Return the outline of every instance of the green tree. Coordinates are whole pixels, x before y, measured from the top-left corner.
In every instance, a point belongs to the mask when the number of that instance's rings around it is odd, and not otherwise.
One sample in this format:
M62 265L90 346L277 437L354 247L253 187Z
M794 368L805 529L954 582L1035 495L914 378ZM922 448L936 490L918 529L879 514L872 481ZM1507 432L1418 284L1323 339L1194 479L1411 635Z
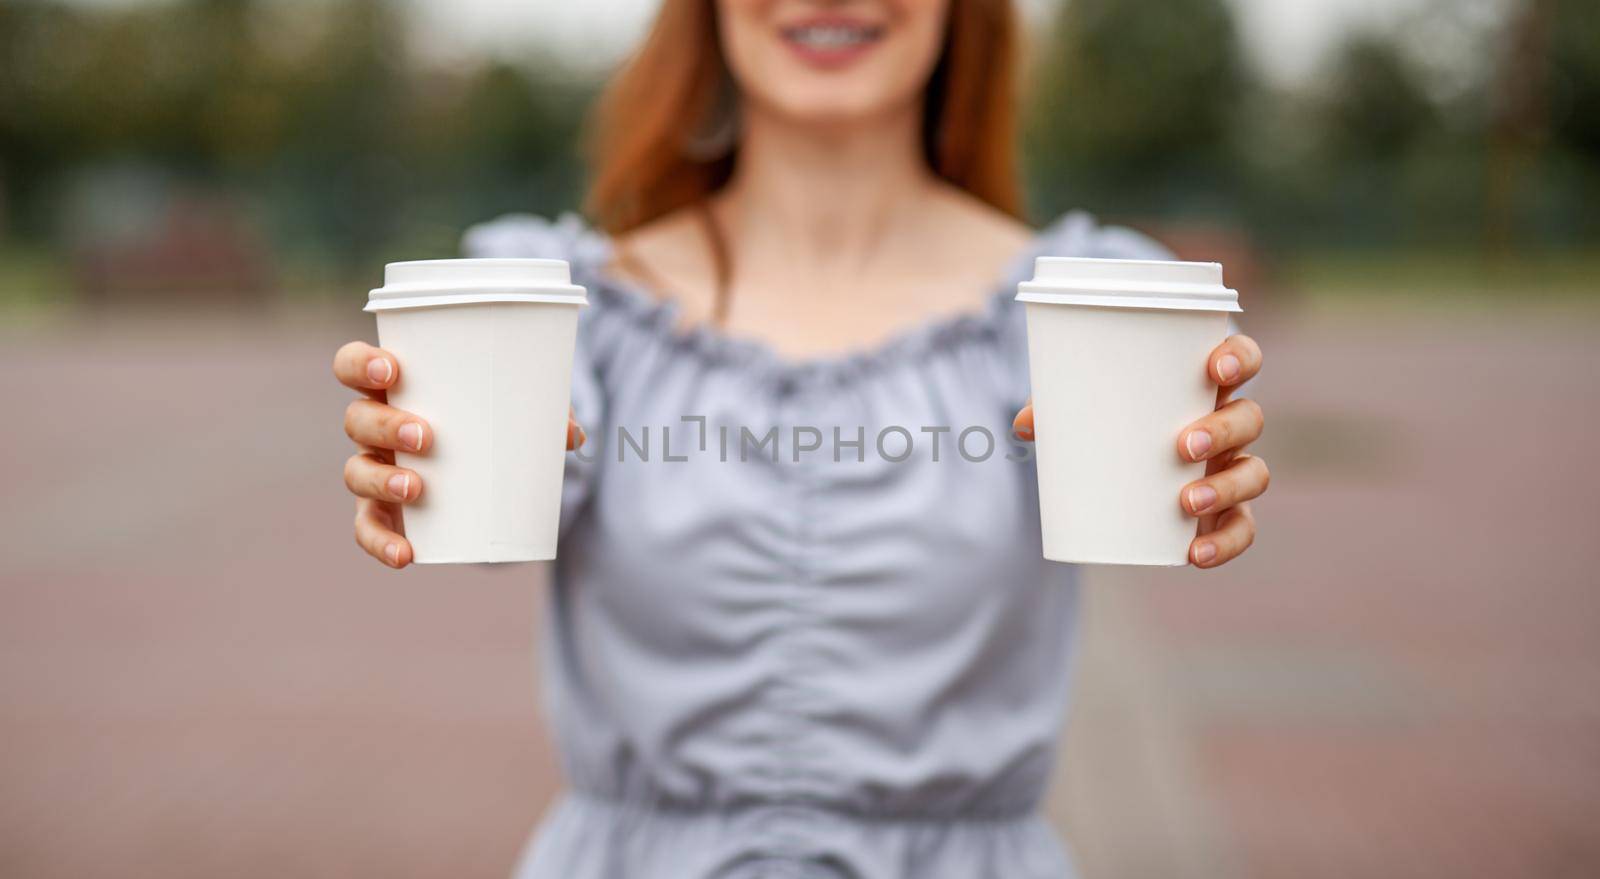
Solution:
M1537 4L1548 8L1549 69L1552 137L1557 143L1584 155L1591 165L1600 165L1600 16L1588 0L1546 0Z
M1041 49L1041 63L1036 75L1036 101L1027 143L1035 182L1048 211L1087 202L1093 207L1115 211L1154 211L1223 185L1231 170L1235 127L1252 86L1232 14L1224 0L1069 0Z
M1340 157L1362 161L1400 159L1436 126L1436 111L1405 53L1394 41L1376 33L1359 33L1350 37L1338 47L1323 86L1327 90L1322 114L1321 147Z

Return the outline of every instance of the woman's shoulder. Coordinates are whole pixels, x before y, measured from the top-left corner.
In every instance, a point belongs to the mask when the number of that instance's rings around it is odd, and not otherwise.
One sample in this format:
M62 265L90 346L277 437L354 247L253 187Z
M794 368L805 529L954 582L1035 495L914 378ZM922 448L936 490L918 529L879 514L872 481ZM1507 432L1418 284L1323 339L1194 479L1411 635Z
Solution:
M530 213L512 213L470 226L463 234L460 248L462 256L470 258L542 258L567 260L576 271L603 265L609 257L611 243L604 234L592 228L574 213L564 213L554 220Z
M618 235L614 240L613 272L641 289L651 290L658 296L670 295L686 306L685 297L697 291L709 291L715 288L717 270L711 250L703 207L685 207L674 210Z
M1125 226L1101 223L1090 213L1078 209L1061 215L1041 229L1034 237L1032 248L1038 256L1058 256L1115 259L1174 259L1172 251L1147 234Z
M694 282L712 271L700 227L691 209L673 212L613 237L590 225L576 213L565 213L553 220L531 213L512 213L470 226L462 235L460 251L465 258L546 258L567 260L578 282L610 288L618 279L640 290L655 290L663 278L671 279L670 290L710 288L711 284Z
M1054 256L1120 259L1173 259L1173 253L1151 236L1126 226L1100 223L1091 213L1080 210L1069 211L1037 229L969 194L950 187L940 200L945 221L941 251L959 256L970 265L1002 265L1008 268L1002 279L1005 286L1012 286L1032 269L1033 257Z

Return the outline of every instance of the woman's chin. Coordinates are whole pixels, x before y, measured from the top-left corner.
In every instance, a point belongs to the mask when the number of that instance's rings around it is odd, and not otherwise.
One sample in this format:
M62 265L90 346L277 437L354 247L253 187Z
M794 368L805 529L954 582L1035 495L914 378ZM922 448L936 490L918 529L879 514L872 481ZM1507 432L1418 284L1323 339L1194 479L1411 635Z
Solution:
M846 89L818 89L800 93L784 95L768 104L772 111L792 124L825 128L851 127L896 118L899 114L905 102L876 98Z

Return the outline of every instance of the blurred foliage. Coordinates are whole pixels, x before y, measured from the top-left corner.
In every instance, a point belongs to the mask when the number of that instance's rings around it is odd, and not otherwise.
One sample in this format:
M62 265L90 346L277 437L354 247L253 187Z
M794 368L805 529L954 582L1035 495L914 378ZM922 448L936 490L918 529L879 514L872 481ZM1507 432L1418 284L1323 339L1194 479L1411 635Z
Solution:
M405 5L381 0L182 0L82 6L54 0L3 0L0 4L0 247L38 266L40 253L75 253L156 228L158 214L187 199L223 205L261 235L288 276L361 274L388 256L451 255L463 225L507 210L558 212L576 205L583 181L575 149L583 111L599 84L535 50L513 63L482 58L444 63L418 52ZM1228 0L1066 0L1041 35L1025 141L1032 207L1040 219L1076 206L1132 221L1200 222L1238 229L1281 252L1360 247L1519 251L1600 245L1600 37L1591 0L1508 0L1498 5L1429 0L1391 29L1350 33L1307 83L1275 87L1250 67Z
M1049 214L1073 204L1100 203L1125 211L1154 212L1175 208L1230 179L1235 132L1244 119L1250 85L1239 40L1228 8L1219 0L1071 0L1060 15L1055 33L1040 52L1030 146L1032 181Z
M1551 44L1549 55L1552 135L1556 141L1579 151L1591 162L1600 162L1600 16L1590 0L1552 0L1553 11L1546 26Z
M1399 44L1374 33L1353 34L1340 48L1327 75L1327 95L1321 116L1320 145L1332 162L1343 158L1358 162L1399 162L1439 125L1435 108Z
M242 207L284 253L309 253L359 270L396 248L452 254L461 226L495 213L520 209L554 210L576 204L580 179L575 147L579 120L595 84L564 71L551 59L531 55L521 67L486 60L455 66L421 63L413 52L400 5L380 0L192 0L100 10L35 0L0 2L0 231L28 240L58 238L71 245L86 227L71 193L87 181L92 202L107 178L149 180L160 191L217 194Z
M1511 0L1498 4L1429 0L1390 29L1351 32L1331 51L1311 80L1287 90L1266 85L1248 63L1226 0L1066 0L1041 47L1026 143L1036 212L1041 218L1077 206L1124 219L1220 222L1236 226L1278 249L1457 247L1497 252L1600 245L1600 114L1600 19L1589 0Z

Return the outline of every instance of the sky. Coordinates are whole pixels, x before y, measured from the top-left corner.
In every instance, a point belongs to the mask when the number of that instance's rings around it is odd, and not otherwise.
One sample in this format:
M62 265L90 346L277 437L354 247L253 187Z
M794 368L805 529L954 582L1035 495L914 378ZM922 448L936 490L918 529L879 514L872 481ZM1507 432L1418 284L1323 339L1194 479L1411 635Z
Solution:
M406 0L416 9L435 51L446 56L459 52L488 49L511 55L533 43L555 45L581 66L608 66L629 48L643 30L660 0ZM1288 84L1312 75L1323 52L1351 27L1382 25L1418 7L1424 0L1230 0L1238 12L1241 31L1254 60L1269 78ZM1057 6L1057 0L1017 0L1027 15L1044 18Z

